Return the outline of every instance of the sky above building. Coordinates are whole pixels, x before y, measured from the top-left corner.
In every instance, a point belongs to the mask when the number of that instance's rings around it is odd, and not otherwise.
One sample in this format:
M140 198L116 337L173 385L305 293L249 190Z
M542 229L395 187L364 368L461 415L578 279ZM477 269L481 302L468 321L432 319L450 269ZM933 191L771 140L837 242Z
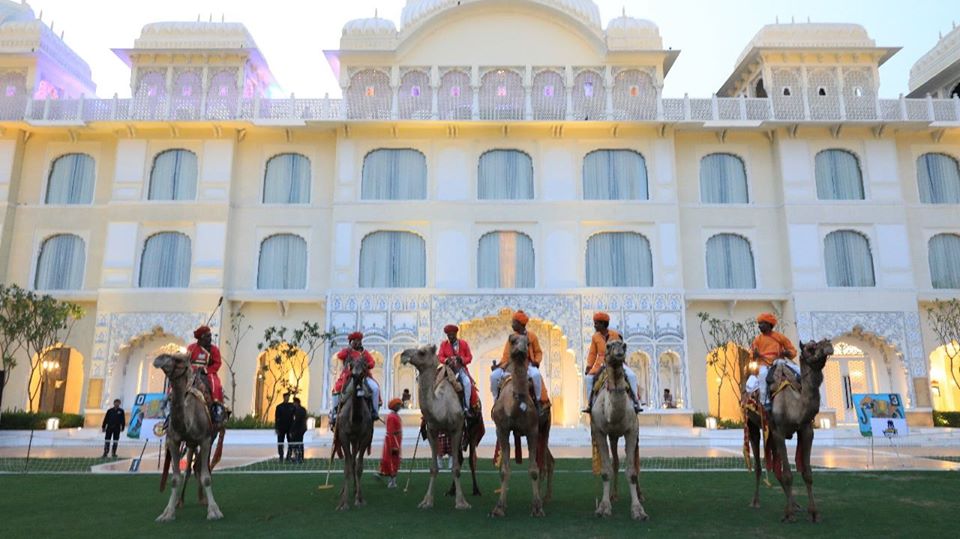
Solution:
M268 1L206 0L165 0L157 3L140 0L35 0L28 2L57 33L65 32L64 40L91 65L99 96L130 96L130 69L109 49L131 47L142 26L150 22L212 20L244 23L253 35L282 88L275 90L274 95L288 95L292 92L301 97L340 96L340 89L323 56L323 49L338 49L343 24L349 20L373 16L375 12L399 25L404 0L272 0ZM881 97L893 97L906 92L909 68L938 41L938 34L949 32L953 20L960 19L957 0L666 0L597 0L604 26L624 11L628 16L650 19L659 26L665 47L681 50L680 57L665 80L664 97L706 97L717 90L732 71L736 58L762 25L776 22L848 22L862 24L879 46L899 46L904 48L881 67Z

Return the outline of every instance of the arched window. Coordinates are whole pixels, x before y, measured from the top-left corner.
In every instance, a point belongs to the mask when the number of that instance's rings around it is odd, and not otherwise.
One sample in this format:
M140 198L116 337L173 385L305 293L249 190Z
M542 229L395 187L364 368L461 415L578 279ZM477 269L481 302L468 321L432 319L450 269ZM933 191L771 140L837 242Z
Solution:
M960 203L960 170L957 162L954 158L944 154L934 153L928 153L920 156L917 161L918 181L920 197L921 202L927 204L955 204Z
M478 198L482 200L514 200L533 199L533 167L532 160L528 154L515 150L492 150L482 154L479 161L478 182Z
M273 156L267 161L264 181L263 202L275 204L304 204L310 202L311 179L311 167L309 159L300 154L287 153Z
M441 120L470 120L472 116L473 89L471 85L471 77L467 72L459 70L450 70L442 76L438 96L439 116Z
M554 70L545 70L538 73L534 76L532 91L532 104L534 120L560 120L565 118L566 98L566 91L563 74Z
M78 236L71 234L60 234L48 238L42 243L38 259L34 285L37 290L78 290L82 288L82 282L85 258L85 248L84 241Z
M411 288L424 287L426 283L426 265L425 242L421 237L413 233L397 231L377 231L366 236L361 243L359 278L359 286L363 288Z
M198 171L196 154L188 150L182 149L173 149L162 152L155 157L151 171L148 199L153 200L179 201L184 200L195 200Z
M605 108L605 94L603 77L598 71L586 70L576 75L572 89L573 107L573 118L577 120L601 120L606 119Z
M302 237L292 234L277 234L263 239L260 248L257 285L257 289L305 289L307 280L307 243Z
M764 86L763 78L758 79L754 88L754 97L759 98L768 98L767 92Z
M938 234L930 239L928 247L929 264L933 289L960 289L960 235L954 234Z
M480 238L478 250L478 288L533 288L535 284L535 259L532 239L524 233L508 231L499 231L486 234Z
M861 233L850 230L838 230L828 234L825 239L825 250L824 257L826 266L827 286L832 287L875 287L875 279L873 261L868 239Z
M393 93L390 87L390 76L382 70L374 69L366 69L356 73L351 77L349 86L346 91L346 101L349 119L389 119L392 107Z
M702 157L700 165L700 180L701 202L711 204L744 204L749 202L745 167L743 162L738 156L722 153L715 153Z
M706 246L706 256L707 282L708 288L725 289L756 289L756 283L754 261L749 241L744 237L733 234L717 234L708 240Z
M818 199L823 200L864 200L864 189L859 161L855 155L845 150L830 149L819 152L816 156L815 163L816 182Z
M377 149L367 154L364 159L362 175L361 198L365 200L426 200L426 185L427 171L426 158L421 152L411 149Z
M398 106L400 118L405 119L427 120L431 118L431 114L433 94L433 89L430 84L430 78L429 73L419 70L412 70L403 75L398 93Z
M523 77L517 72L506 69L497 69L484 74L481 79L479 102L480 107L479 114L481 120L522 120L524 113L525 91L523 84Z
M93 201L94 179L94 159L86 154L73 153L60 156L52 163L49 175L45 200L47 204L89 204Z
M628 150L598 150L585 155L583 169L583 195L585 200L648 200L648 181L645 161L642 155L634 151Z
M184 288L189 287L191 259L191 239L184 234L176 232L162 232L151 236L146 240L141 259L139 286L143 288Z
M630 232L610 232L597 234L589 238L587 244L586 267L586 279L588 287L653 287L653 279L652 256L649 241L641 234Z

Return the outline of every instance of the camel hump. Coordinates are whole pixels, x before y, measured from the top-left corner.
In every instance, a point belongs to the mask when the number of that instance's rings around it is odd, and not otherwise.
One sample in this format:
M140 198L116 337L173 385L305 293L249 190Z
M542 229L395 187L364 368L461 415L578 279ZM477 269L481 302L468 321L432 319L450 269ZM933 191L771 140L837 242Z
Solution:
M773 367L767 377L767 382L770 389L770 398L771 400L780 392L789 387L800 393L801 387L800 379L795 371L784 363L780 362Z

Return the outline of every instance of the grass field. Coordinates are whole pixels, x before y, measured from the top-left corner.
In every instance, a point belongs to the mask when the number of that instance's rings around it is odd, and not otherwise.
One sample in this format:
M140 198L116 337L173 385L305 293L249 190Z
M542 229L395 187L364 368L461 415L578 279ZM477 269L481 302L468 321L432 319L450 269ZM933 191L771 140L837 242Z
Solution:
M416 508L426 487L426 476L415 473L409 493L389 489L371 474L364 480L368 506L343 513L333 512L341 479L335 475L336 489L320 491L316 487L324 478L321 474L223 474L215 478L215 492L226 519L212 523L205 521L205 510L195 503L195 487L189 490L187 507L181 509L175 522L161 525L152 521L162 510L167 496L158 491L158 475L0 475L0 537L265 537L447 537L624 537L650 533L668 537L917 537L955 537L954 517L960 493L960 477L950 472L822 473L815 476L815 487L824 522L815 525L806 520L804 512L796 524L780 524L784 498L779 488L762 490L762 510L748 509L753 477L745 472L651 472L641 475L651 521L639 524L630 520L627 500L616 503L614 517L602 521L592 515L599 482L586 471L586 461L560 461L553 500L546 508L546 519L529 518L529 482L524 473L514 473L507 518L495 520L487 516L495 501L496 474L484 473L481 477L482 498L469 497L473 510L454 512L452 498L438 497L435 508L424 512ZM449 475L440 478L443 486L448 486Z

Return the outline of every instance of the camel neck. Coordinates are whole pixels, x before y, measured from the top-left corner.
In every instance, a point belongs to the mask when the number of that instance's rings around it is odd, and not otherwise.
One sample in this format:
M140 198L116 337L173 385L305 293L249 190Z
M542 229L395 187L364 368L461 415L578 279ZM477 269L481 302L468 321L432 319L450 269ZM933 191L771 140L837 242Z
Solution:
M176 432L184 433L185 425L185 413L184 409L186 393L186 375L176 380L171 379L170 414L170 419L171 425Z
M822 371L817 370L807 367L801 360L801 401L803 405L804 413L804 422L812 421L815 416L819 412L821 400L820 389L823 379Z
M434 394L433 390L436 382L437 374L437 366L428 366L419 372L418 389L419 404L422 412L429 414L432 410Z
M609 400L612 416L620 417L625 413L627 398L613 398ZM608 367L610 379L613 383L613 387L620 387L623 380L625 387L625 374L622 366L618 368Z

